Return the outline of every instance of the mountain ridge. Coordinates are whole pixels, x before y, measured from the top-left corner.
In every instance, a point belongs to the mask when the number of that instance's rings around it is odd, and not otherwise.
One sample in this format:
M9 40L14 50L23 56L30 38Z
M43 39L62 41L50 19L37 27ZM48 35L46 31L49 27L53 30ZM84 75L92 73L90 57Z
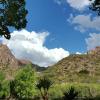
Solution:
M15 58L13 54L12 54L10 50L7 46L8 45L0 44L0 71L3 71L5 73L6 77L6 79L12 79L16 71L25 66L30 64L35 70L40 72L44 70L45 68L40 67L37 65L33 64L29 61L25 60L20 60Z
M48 70L44 71L44 75L48 76L50 78L55 81L60 82L100 82L100 47L96 47L95 49L89 51L85 54L80 54L82 55L77 54L73 54L63 59L56 64L48 68L46 69Z
M29 61L24 60L20 60L16 59L7 46L5 45L0 44L0 70L4 71L6 75L7 79L12 79L15 72L20 68L23 68L21 67L28 65L26 64L31 64L31 65L36 71L37 72L38 72L42 73L38 75L44 75L48 77L52 80L56 82L87 82L85 83L93 82L95 83L100 82L100 47L96 47L95 49L89 51L85 54L80 54L82 55L76 54L72 54L65 58L64 58L60 61L54 65L47 68L36 66L38 65L33 64Z

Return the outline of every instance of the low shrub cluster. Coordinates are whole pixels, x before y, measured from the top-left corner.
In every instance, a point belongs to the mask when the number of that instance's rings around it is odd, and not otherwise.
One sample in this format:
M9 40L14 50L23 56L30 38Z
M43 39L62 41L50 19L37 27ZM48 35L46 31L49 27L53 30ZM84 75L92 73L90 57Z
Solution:
M7 80L4 73L2 72L0 72L0 100L100 100L100 84L80 83L66 83L56 84L52 82L51 81L51 80L46 77L41 77L41 78L37 76L35 71L34 70L31 66L27 66L18 70L15 76L12 80Z

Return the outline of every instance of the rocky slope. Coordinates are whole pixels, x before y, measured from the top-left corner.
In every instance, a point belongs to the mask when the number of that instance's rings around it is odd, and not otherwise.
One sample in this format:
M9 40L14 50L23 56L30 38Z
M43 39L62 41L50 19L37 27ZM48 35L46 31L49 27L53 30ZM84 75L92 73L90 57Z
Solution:
M29 61L24 60L20 60L16 59L7 46L5 45L0 44L0 71L3 71L6 75L7 79L9 79L13 78L14 75L16 71L20 68L25 66L29 64L32 65L32 66L35 70L40 72L44 70L45 70L45 68L37 66L38 65L33 64Z
M53 80L53 81L58 82L100 82L100 47L96 47L94 50L90 50L90 51L86 53L88 54L76 55L70 55L70 56L65 58L53 66L50 67L43 73L47 76Z
M12 54L6 45L0 45L0 69L8 67L8 66L16 68L17 66L18 68L18 62L14 56Z

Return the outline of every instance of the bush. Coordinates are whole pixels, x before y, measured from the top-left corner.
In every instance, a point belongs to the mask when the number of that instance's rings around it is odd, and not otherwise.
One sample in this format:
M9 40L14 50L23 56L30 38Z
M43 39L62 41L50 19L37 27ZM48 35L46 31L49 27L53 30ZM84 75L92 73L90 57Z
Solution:
M35 72L31 66L27 66L25 67L18 71L18 72L16 76L14 81L12 81L10 85L10 90L12 91L10 91L12 96L15 98L24 99L25 98L26 99L30 99L34 97L32 96L34 96L36 92L35 87L36 79Z
M80 69L79 74L89 74L89 71L85 69L81 70Z
M9 89L10 91L9 85L9 81L5 80L5 76L3 72L1 70L0 73L0 99L3 99L8 97L9 95Z
M41 96L43 100L48 100L49 98L49 92L48 92L52 84L51 80L47 79L49 78L44 77L40 79L39 80L36 86L37 88L40 92Z
M74 87L71 87L68 91L64 92L64 95L63 100L76 100L77 96L78 98L78 93L75 89Z
M9 86L9 82L7 81L3 81L0 85L0 99L4 99L8 97L10 93L9 89L10 91Z

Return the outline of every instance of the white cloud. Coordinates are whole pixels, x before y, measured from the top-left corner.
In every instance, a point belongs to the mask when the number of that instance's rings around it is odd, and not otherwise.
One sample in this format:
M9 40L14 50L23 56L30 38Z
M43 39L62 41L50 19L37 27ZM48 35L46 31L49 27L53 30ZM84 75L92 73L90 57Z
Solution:
M66 0L69 5L74 8L78 10L84 10L84 8L90 4L90 1L88 0Z
M72 24L76 26L74 27L75 29L81 31L79 32L83 32L89 29L94 29L100 31L100 17L93 17L90 15L78 15L74 17L71 13L69 20L68 18L68 21Z
M83 53L77 52L76 53L77 55L81 55Z
M31 61L31 62L40 66L46 66L44 67L50 66L56 63L63 58L68 56L69 54L69 52L64 50L63 48L59 48L49 49L48 48L44 46L44 41L45 43L46 37L50 34L47 32L37 33L33 31L34 32L29 32L25 30L21 30L23 31L15 31L10 35L12 36L10 40L9 41L4 38L3 41L4 44L8 44L7 45L15 56L15 57L19 59L23 59Z
M91 33L89 37L89 38L86 39L87 49L89 50L93 49L98 46L100 46L100 34L92 33Z

